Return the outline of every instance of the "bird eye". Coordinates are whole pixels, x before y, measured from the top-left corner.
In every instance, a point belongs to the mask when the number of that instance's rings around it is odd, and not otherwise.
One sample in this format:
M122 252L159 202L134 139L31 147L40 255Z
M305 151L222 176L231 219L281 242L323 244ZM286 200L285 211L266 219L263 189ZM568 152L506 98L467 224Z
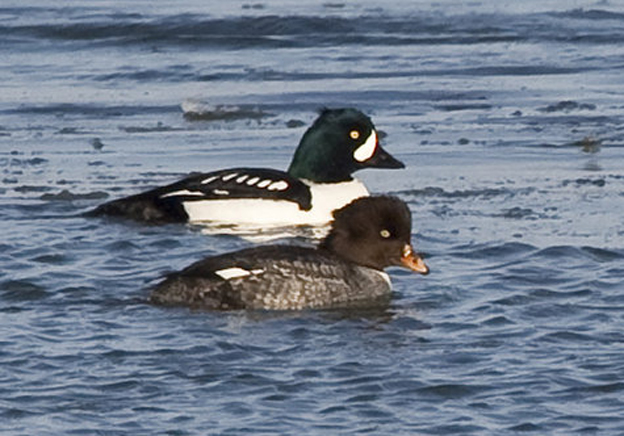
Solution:
M349 133L350 138L354 140L355 140L359 139L360 135L360 132L357 130L351 130Z
M380 235L381 237L386 239L390 237L391 235L390 231L386 230L388 229L383 229L380 231Z

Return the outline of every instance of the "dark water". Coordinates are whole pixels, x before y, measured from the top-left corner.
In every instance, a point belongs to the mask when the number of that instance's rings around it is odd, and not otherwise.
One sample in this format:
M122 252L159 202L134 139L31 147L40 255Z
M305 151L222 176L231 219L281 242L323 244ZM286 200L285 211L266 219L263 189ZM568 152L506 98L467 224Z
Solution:
M0 425L5 435L229 434L419 434L426 435L577 434L624 435L624 5L617 1L429 2L329 2L311 6L296 2L63 2L7 1L0 8L0 222ZM433 273L425 278L391 270L395 291L390 306L368 311L283 313L200 313L146 305L147 288L165 272L181 268L204 255L249 246L249 241L181 226L151 227L78 218L78 214L105 200L175 180L187 172L247 164L284 168L317 107L358 106L385 132L385 147L409 166L405 171L367 171L359 174L373 192L393 193L408 202L414 216L414 243L426 256ZM204 120L183 117L182 106L203 109Z

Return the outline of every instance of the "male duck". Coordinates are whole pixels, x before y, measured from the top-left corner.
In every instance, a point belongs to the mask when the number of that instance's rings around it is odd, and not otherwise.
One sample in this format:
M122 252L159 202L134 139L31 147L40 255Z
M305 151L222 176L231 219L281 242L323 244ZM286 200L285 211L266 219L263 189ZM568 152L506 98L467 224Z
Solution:
M390 279L383 269L392 266L401 266L426 275L429 269L411 247L411 214L405 203L397 198L384 196L361 197L335 212L330 232L317 248L281 245L260 246L222 255L206 258L167 278L155 287L151 295L151 301L156 304L186 306L194 308L218 310L241 309L296 310L308 308L327 308L369 305L391 293Z
M101 205L86 215L91 216L105 215L123 217L154 224L177 222L210 222L220 224L273 226L288 225L320 225L330 222L332 211L347 204L356 198L369 195L366 187L351 176L355 171L365 168L404 168L403 164L385 151L379 144L377 132L370 118L358 110L350 108L338 109L325 109L303 136L287 172L279 170L262 168L234 168L190 176L172 184L135 195L111 201Z

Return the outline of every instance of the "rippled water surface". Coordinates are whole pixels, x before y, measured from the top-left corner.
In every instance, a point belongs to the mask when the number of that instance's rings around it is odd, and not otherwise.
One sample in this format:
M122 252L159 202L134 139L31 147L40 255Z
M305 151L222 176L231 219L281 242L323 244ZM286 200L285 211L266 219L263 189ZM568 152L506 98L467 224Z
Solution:
M139 2L7 0L0 7L0 211L0 418L4 435L108 434L341 434L498 435L505 434L624 434L624 5L615 1L362 1L309 4L287 0L259 2ZM391 270L395 291L390 305L373 310L288 313L209 313L149 306L146 289L165 273L183 267L203 256L249 246L251 241L184 226L153 227L79 217L81 213L104 201L176 180L189 172L243 165L285 168L301 136L321 106L354 106L366 111L385 134L384 146L408 166L402 171L364 171L359 174L373 192L397 194L409 204L414 218L414 241L433 271L427 278ZM202 116L184 116L183 109L198 108Z

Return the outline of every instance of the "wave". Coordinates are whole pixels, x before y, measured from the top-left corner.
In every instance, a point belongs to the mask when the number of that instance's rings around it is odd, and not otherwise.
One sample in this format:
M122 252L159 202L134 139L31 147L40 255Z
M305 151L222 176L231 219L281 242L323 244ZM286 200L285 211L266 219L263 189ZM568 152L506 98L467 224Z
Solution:
M613 250L596 247L586 246L581 247L566 245L558 245L545 248L540 250L533 255L537 258L546 258L555 259L566 258L570 259L575 258L581 260L590 260L594 262L601 263L619 261L624 258L624 251L620 250Z
M48 193L41 195L40 199L44 201L67 201L69 202L79 200L102 200L108 198L109 194L105 192L101 191L96 191L85 193L74 193L66 189L65 189L55 194Z
M604 269L621 262L624 257L624 250L585 246L557 245L540 248L528 243L514 242L471 244L453 247L449 253L453 257L466 259L495 262L495 268L501 268L501 263L507 268L513 267L520 268L516 273L539 274L545 268L549 271L550 279L555 278L556 272L564 270L572 265L584 265L589 270L593 268L600 268L604 263Z
M585 9L579 8L568 11L555 13L551 13L552 16L578 19L589 20L624 20L624 13L620 13L616 12L603 10L599 9Z
M530 253L535 252L536 247L532 245L518 242L506 242L498 245L486 244L472 244L464 246L459 246L454 248L451 253L454 256L463 258L478 259L484 259L507 260L510 258L522 257Z
M429 69L425 68L375 71L376 70L338 72L333 71L329 72L291 71L268 68L257 69L253 68L247 68L240 70L221 71L207 74L203 71L182 70L177 68L149 69L136 68L131 71L122 71L105 74L80 76L81 79L92 79L99 82L126 80L142 82L153 81L166 81L175 82L188 81L207 82L230 81L288 81L292 82L321 80L329 78L336 79L379 79L452 76L532 76L575 74L589 71L600 67L567 67L548 65L502 66L502 65L471 68L443 68ZM435 105L436 109L448 112L462 110L488 110L493 108L492 104L482 103Z
M10 114L43 115L84 115L102 117L125 116L148 114L159 114L175 112L180 110L177 106L170 106L164 105L160 106L134 105L107 105L85 104L78 104L60 103L62 104L38 105L25 105L0 111L0 113Z
M192 121L205 121L224 120L247 119L258 119L270 116L272 115L255 106L247 105L222 105L220 104L214 105L207 102L195 99L187 99L181 105L182 110L186 119Z
M534 191L536 188L523 188L514 190L503 188L495 188L473 189L448 191L442 188L429 186L419 189L414 189L396 192L396 194L401 196L424 197L432 197L452 199L491 198L505 196L512 197L519 194L528 194Z
M568 41L594 43L624 43L624 34L618 25L608 28L594 26L593 21L606 19L617 20L621 14L600 10L518 15L498 14L463 14L453 15L427 14L403 17L379 14L367 14L352 17L320 15L281 15L239 16L227 18L212 18L199 14L184 14L162 17L155 17L138 14L90 14L76 15L73 19L60 21L57 10L41 11L37 18L26 21L19 18L26 13L18 8L0 10L7 16L15 15L16 20L5 20L0 28L3 37L13 42L23 42L47 40L81 42L109 45L180 45L188 47L216 47L226 49L311 47L335 45L388 45L392 46L409 45L503 43L539 41Z

